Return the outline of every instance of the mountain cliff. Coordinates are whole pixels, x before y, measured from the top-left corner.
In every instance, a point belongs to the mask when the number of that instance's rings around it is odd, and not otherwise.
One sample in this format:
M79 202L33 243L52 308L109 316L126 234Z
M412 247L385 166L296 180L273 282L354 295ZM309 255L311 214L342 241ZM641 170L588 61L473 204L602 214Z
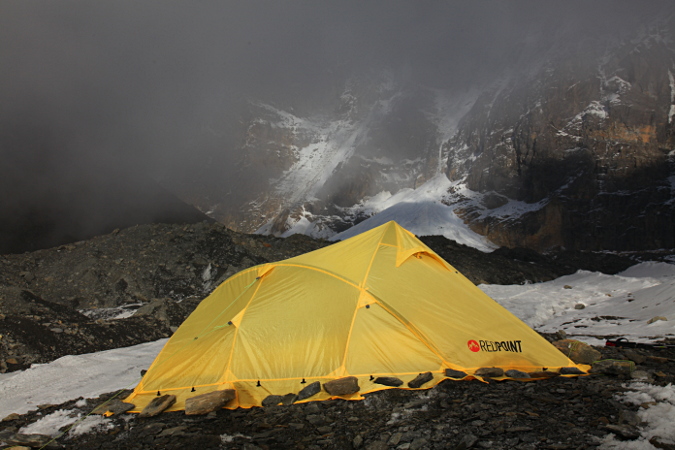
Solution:
M486 82L465 89L422 86L393 71L368 72L349 77L333 93L323 96L320 107L297 108L261 101L249 102L248 110L240 117L235 147L238 155L226 189L239 191L236 197L219 195L207 187L189 196L200 209L236 230L283 236L299 232L328 239L390 207L388 218L406 222L405 214L420 214L402 206L423 197L445 213L428 218L426 227L443 234L457 222L469 241L487 238L493 246L526 247L541 251L557 248L596 250L637 250L675 247L675 29L672 16L619 40L589 40L542 49L531 46L514 56L516 63Z
M449 162L446 173L451 180L463 179L470 190L486 194L484 204L461 207L461 214L476 231L487 236L498 245L530 247L540 249L561 246L573 248L626 250L642 248L672 248L675 244L673 205L675 146L673 115L675 57L672 31L670 27L628 42L604 53L579 50L568 58L546 64L531 77L510 81L495 92L485 92L464 120L459 132L447 144ZM489 213L511 199L539 205L521 216L502 216Z

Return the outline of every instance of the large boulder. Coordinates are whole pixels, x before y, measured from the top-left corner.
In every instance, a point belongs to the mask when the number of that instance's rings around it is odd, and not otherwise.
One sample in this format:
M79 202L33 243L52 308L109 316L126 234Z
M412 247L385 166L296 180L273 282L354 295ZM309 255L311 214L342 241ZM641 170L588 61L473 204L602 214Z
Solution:
M556 341L552 344L574 362L580 364L591 364L601 358L601 353L589 345L577 340L571 339L565 339Z

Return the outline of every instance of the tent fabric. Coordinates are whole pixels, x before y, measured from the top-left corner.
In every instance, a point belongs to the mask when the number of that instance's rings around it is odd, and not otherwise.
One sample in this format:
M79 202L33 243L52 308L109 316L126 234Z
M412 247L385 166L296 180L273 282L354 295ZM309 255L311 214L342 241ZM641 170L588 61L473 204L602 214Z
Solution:
M357 376L360 392L340 398L359 399L366 393L391 388L374 382L377 377L396 377L406 383L425 372L432 372L433 379L422 387L429 388L446 378L445 369L464 371L468 378L481 378L474 374L480 368L493 367L524 372L553 371L576 365L537 333L489 297L409 232L393 221L342 242L283 261L252 267L230 277L205 298L168 341L127 401L134 403L138 412L160 393L176 395L177 400L170 410L183 410L187 398L216 390L235 389L238 397L226 406L230 408L260 406L267 396L297 393L310 383L350 376ZM306 401L332 399L324 389Z

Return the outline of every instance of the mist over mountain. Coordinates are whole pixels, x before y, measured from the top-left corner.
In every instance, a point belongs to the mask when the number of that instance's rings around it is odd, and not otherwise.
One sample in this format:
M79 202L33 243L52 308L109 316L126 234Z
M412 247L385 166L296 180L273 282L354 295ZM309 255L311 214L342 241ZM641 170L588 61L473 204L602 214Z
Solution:
M236 230L286 235L297 231L329 238L406 197L408 202L418 198L425 183L436 179L434 201L464 221L467 228L499 245L531 247L540 250L555 247L622 250L673 247L673 182L674 27L672 2L657 1L642 5L625 1L571 2L490 1L461 5L437 2L204 2L189 6L179 2L37 2L21 0L0 2L0 102L0 178L3 252L22 251L15 234L34 226L39 239L31 233L19 239L42 247L141 222L166 220L166 212L178 208L174 200L156 201L155 184ZM450 187L436 177L447 175ZM628 224L616 233L615 223Z

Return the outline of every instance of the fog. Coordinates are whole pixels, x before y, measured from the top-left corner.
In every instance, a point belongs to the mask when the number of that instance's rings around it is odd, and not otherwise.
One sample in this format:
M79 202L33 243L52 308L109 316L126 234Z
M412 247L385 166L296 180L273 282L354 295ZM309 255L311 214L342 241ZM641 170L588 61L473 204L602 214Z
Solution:
M60 1L4 0L0 1L0 173L2 232L8 235L41 216L47 228L76 227L70 234L91 234L113 225L103 201L112 192L131 192L145 185L140 180L159 179L179 170L198 178L196 161L212 159L223 167L224 177L235 155L233 129L247 98L290 104L303 98L326 99L349 75L385 67L413 82L440 88L466 89L471 83L487 81L522 59L572 38L587 39L640 26L658 11L669 8L671 1L651 1L646 5L631 1L527 1L479 0L466 2L371 0L327 2L309 1L230 1L120 0L112 1L64 0Z

